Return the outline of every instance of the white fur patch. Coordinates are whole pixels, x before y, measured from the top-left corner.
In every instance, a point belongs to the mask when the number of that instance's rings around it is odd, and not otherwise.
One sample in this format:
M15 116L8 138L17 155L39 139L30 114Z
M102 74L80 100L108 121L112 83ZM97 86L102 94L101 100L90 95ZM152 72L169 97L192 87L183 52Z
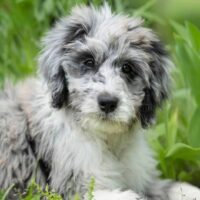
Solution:
M107 190L97 190L96 192L95 190L94 196L94 200L147 200L147 199L142 197L130 190L124 191L115 190L111 191ZM87 200L87 195L85 199L86 200Z
M169 199L172 200L200 200L200 190L197 188L193 186L186 183L176 183L170 188L169 193Z

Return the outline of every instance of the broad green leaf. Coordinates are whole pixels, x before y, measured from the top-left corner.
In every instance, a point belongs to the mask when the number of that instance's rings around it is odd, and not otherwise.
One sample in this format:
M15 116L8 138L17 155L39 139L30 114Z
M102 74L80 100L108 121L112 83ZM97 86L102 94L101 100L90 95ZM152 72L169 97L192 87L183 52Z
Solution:
M191 88L193 96L194 96L199 106L200 104L200 89L199 91L200 85L199 79L200 75L200 56L195 50L190 48L188 45L183 39L176 37L176 52L178 63L178 65L180 65L182 73L184 74L185 82L187 85L187 86Z
M190 95L190 93L189 89L184 88L182 89L176 90L173 94L173 98L178 99L185 99L185 98L189 93Z
M172 115L170 120L169 121L168 126L168 130L167 137L168 147L170 147L174 145L176 140L177 132L178 116L178 112L179 111L175 110Z
M178 159L187 160L193 160L200 159L200 148L194 148L190 146L183 143L178 143L176 144L169 149L166 154L166 158Z
M187 31L184 26L181 25L174 21L171 21L171 23L176 32L177 33L183 38L181 39L185 39L189 36L188 35Z
M191 121L188 133L188 140L190 145L194 147L200 147L200 108L197 108L191 120Z
M41 195L37 194L33 195L35 196L32 196L30 200L40 200L41 199Z
M117 12L122 12L123 10L123 4L121 0L115 0L115 4Z
M4 194L4 192L2 191L0 191L0 200L3 198Z
M155 6L156 0L151 0L149 1L145 4L139 8L137 10L138 13L143 13L150 9L154 4Z
M157 140L158 138L166 133L165 124L163 123L159 123L161 124L156 125L154 129L150 129L148 132L148 136L149 140Z
M200 31L196 26L189 22L186 22L187 32L188 30L188 36L189 36L188 38L190 39L192 47L193 48L199 52L200 50Z

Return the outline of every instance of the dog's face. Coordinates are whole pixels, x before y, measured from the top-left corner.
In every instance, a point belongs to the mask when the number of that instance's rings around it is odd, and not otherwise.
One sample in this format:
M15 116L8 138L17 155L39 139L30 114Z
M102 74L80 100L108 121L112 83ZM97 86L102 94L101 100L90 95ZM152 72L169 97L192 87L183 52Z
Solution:
M52 106L59 109L71 108L74 112L84 128L94 129L103 132L121 132L131 127L135 121L140 120L144 127L151 123L154 117L155 109L167 96L168 84L168 76L167 69L168 61L165 51L157 37L148 29L141 27L141 20L131 18L112 14L107 5L98 10L88 7L78 7L73 10L71 16L60 21L53 30L49 32L44 41L44 48L39 60L40 64L40 68L45 78L48 82L49 88L52 95Z

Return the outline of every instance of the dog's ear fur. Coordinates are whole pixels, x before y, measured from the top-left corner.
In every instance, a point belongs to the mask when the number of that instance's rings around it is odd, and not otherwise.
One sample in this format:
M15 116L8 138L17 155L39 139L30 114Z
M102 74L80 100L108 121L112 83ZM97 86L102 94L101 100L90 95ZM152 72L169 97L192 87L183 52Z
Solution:
M145 51L150 54L151 58L151 62L150 60L149 65L151 71L151 75L149 81L149 87L148 87L144 89L145 95L144 99L143 100L141 108L140 106L139 114L142 126L145 128L146 127L154 122L156 108L162 104L163 100L164 100L168 97L169 83L169 69L170 61L169 61L167 53L162 43L158 40L153 40L148 47L146 47Z
M60 108L66 103L68 98L67 77L62 67L62 63L64 58L65 52L65 45L74 41L75 40L83 38L89 31L90 25L95 17L92 17L92 9L88 7L75 7L72 11L71 15L69 17L61 19L55 26L52 30L47 33L42 42L43 46L41 53L39 57L39 71L43 76L48 85L48 87L52 97L52 106L55 108Z

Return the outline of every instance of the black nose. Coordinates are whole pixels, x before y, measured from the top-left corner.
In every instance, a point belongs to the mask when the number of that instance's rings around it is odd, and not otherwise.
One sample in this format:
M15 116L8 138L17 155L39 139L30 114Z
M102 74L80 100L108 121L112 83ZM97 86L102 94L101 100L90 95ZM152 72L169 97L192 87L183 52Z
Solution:
M116 97L114 97L108 94L101 94L103 95L99 95L98 98L99 108L100 106L101 111L105 112L106 114L112 112L116 109L118 102L118 98Z

